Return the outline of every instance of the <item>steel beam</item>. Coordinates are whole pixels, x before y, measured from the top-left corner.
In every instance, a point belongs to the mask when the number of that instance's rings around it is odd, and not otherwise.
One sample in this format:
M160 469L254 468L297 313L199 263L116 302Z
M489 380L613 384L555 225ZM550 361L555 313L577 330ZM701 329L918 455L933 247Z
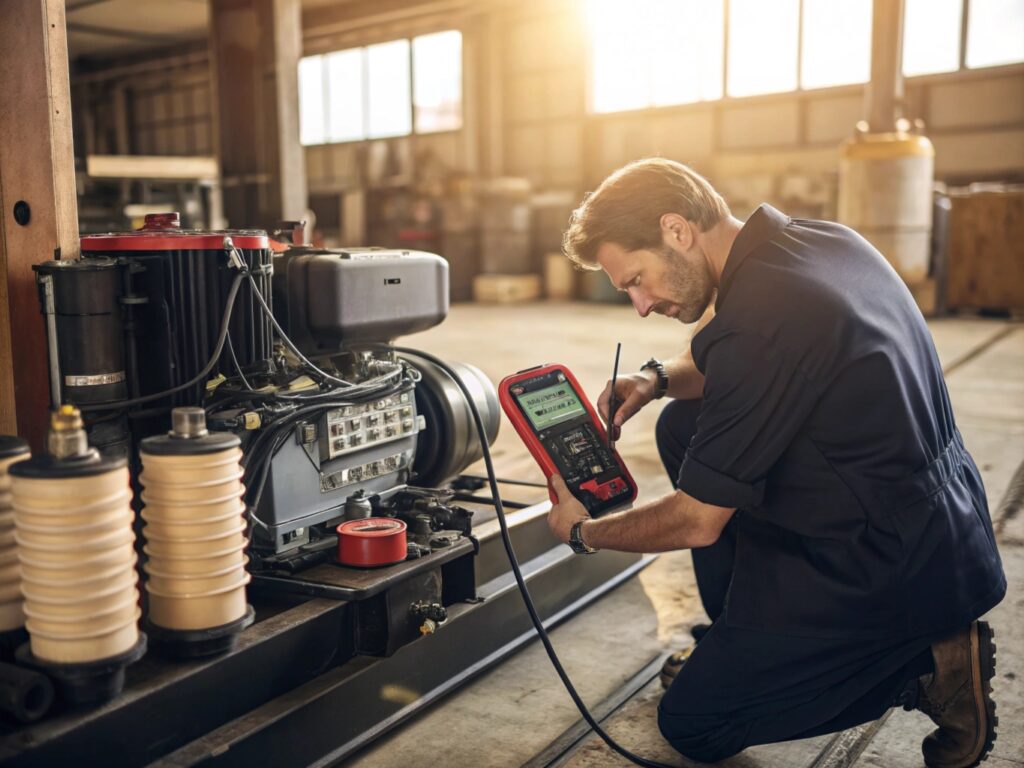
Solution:
M412 643L388 659L357 658L153 763L152 768L179 768L183 766L328 765L349 756L537 638L510 573L479 589L484 602L453 607L448 622L436 633ZM565 547L556 547L522 567L536 605L549 628L556 625L642 570L654 558L607 551L586 559L575 556Z

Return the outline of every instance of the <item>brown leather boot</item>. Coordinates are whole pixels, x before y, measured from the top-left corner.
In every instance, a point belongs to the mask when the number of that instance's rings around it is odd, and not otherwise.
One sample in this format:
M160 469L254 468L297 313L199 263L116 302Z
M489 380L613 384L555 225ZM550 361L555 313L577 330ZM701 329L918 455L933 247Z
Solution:
M923 740L922 749L925 762L929 768L967 768L978 765L992 748L996 737L995 703L992 697L991 682L994 675L996 649L991 628L985 621L975 621L967 628L931 646L936 670L929 683L920 683L918 707L939 727Z
M694 644L669 656L663 664L659 677L662 687L667 689L674 680L699 641L710 631L710 624L696 624L690 629Z
M669 656L664 663L661 671L659 677L661 684L664 689L668 689L680 671L693 650L695 646L690 646Z

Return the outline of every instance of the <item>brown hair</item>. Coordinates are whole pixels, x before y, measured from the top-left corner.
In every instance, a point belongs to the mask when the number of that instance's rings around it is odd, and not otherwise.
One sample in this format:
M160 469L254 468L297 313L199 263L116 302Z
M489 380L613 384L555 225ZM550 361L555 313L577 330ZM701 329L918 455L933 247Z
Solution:
M597 249L606 242L616 243L629 251L661 247L662 242L660 219L665 213L677 213L705 232L730 215L728 205L707 180L687 166L665 158L648 158L631 163L609 175L594 192L588 193L570 218L569 226L563 237L563 250L566 256L584 270L600 270L596 262Z

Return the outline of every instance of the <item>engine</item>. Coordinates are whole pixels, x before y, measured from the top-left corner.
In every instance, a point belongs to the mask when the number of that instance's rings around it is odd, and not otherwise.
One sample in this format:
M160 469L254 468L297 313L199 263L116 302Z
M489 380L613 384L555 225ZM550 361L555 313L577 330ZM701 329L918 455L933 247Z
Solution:
M423 528L425 510L430 510L429 527L469 532L469 513L451 506L444 485L481 456L469 405L453 374L470 390L492 443L499 427L497 395L491 382L473 365L450 364L444 369L412 350L395 348L393 340L440 324L448 313L448 265L442 257L429 253L371 248L328 250L291 245L276 254L265 232L181 230L176 213L148 216L141 231L82 237L82 260L47 262L36 267L42 310L46 318L52 405L75 404L82 411L91 443L107 454L136 460L140 440L167 431L174 406L201 406L211 429L237 433L242 441L254 568L297 570L320 561L333 542L332 529L343 520L374 515L399 516Z

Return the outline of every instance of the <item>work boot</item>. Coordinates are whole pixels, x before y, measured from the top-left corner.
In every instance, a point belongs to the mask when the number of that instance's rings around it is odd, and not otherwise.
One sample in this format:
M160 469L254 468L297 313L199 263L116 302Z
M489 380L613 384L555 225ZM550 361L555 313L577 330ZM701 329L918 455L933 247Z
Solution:
M975 621L967 628L931 646L935 669L931 679L921 678L917 708L929 716L938 728L922 741L922 752L928 768L967 768L978 765L992 748L996 737L995 703L992 697L991 682L994 675L996 647L992 639L994 633L985 621Z
M696 624L691 629L691 634L694 639L694 643L686 648L670 655L664 663L659 676L662 687L667 689L671 684L692 652L696 645L710 629L710 625L704 624Z

